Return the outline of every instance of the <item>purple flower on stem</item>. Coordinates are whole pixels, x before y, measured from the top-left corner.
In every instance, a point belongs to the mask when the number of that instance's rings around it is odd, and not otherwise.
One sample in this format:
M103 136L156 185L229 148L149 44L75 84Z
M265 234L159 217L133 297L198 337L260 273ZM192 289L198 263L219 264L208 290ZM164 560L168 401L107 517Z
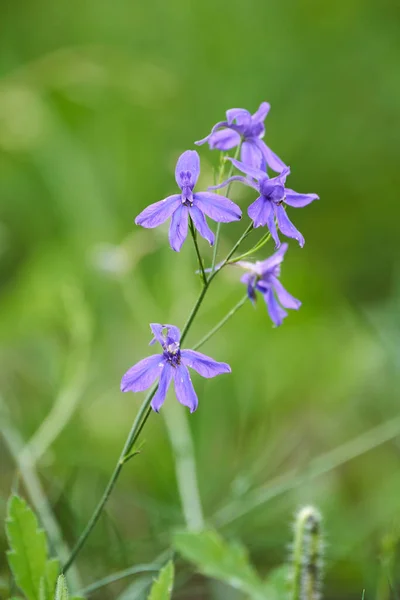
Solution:
M190 216L195 227L202 237L209 241L212 246L214 242L214 235L207 223L205 215L217 222L225 223L240 220L241 216L241 209L229 199L211 192L194 192L194 187L198 179L200 171L200 162L198 152L189 150L179 157L175 171L176 181L181 190L181 194L175 194L149 206L136 217L135 223L146 228L154 228L165 222L168 218L172 216L169 232L169 240L172 249L179 252L188 234L188 220Z
M274 324L277 326L281 325L287 313L284 309L293 309L298 310L301 305L300 301L292 296L283 286L279 280L281 265L285 254L289 246L285 243L281 245L278 251L266 260L253 263L242 261L237 262L237 264L248 271L241 279L242 283L247 284L247 291L249 299L254 303L256 299L256 290L262 294L266 303L269 315Z
M211 378L224 373L230 373L231 369L228 364L215 361L211 358L197 351L180 349L180 329L171 325L150 324L154 336L149 345L159 342L163 350L162 354L153 355L140 361L125 373L121 382L121 392L138 392L146 390L159 378L159 385L151 404L154 411L158 412L164 401L172 379L174 379L175 390L177 398L181 404L189 407L190 412L194 412L198 405L198 399L192 383L188 369L190 367L206 378Z
M249 177L233 176L221 184L209 189L218 189L227 185L230 181L237 180L255 189L260 195L248 208L248 215L252 220L255 228L262 226L267 226L278 248L280 244L276 225L285 236L296 239L302 248L304 244L304 238L289 219L283 204L298 208L303 207L320 198L315 194L300 194L291 189L285 187L286 178L290 172L290 168L286 167L279 175L273 178L269 178L266 172L248 166L232 158L228 158L234 165Z
M280 173L286 166L283 162L265 143L262 139L265 134L265 130L264 121L270 109L270 104L264 101L253 115L248 111L244 109L231 109L226 112L226 121L218 122L212 129L210 134L202 140L195 142L198 146L208 142L210 149L218 149L222 151L228 151L238 146L243 141L241 148L241 159L244 164L258 168L263 168L267 165L274 171Z

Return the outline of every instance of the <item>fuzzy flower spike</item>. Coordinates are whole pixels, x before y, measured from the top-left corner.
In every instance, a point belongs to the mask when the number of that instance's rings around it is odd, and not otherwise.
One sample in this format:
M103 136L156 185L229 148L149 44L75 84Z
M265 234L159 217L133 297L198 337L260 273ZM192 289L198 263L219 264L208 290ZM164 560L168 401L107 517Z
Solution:
M286 167L282 173L274 178L269 178L266 172L248 166L232 158L228 158L236 167L249 177L233 176L221 184L209 189L218 189L225 186L231 181L239 181L255 189L260 195L248 208L248 215L252 219L254 227L267 226L278 249L280 243L276 225L285 236L296 239L302 248L305 241L302 235L288 218L284 204L297 208L303 207L320 198L315 194L301 194L285 187L286 179L290 172L290 168Z
M301 302L290 294L283 286L279 280L281 265L288 247L286 243L281 245L278 251L266 260L253 263L242 261L237 262L237 265L243 268L247 271L241 278L242 283L247 284L247 291L249 299L254 303L256 300L256 291L259 291L263 296L266 303L269 315L274 324L277 326L281 325L288 313L283 309L293 309L297 310L301 307Z
M266 165L274 171L280 173L285 167L284 162L267 146L263 140L265 133L264 121L270 109L270 104L264 101L253 115L247 110L239 108L235 109L231 109L226 112L226 120L218 123L213 127L210 134L202 140L195 142L198 146L208 142L210 149L218 149L222 151L228 151L238 146L242 140L241 153L241 159L244 164L257 168L265 168Z
M169 232L169 240L172 249L179 252L187 236L188 230L188 220L190 215L195 227L203 238L213 245L214 241L214 235L207 223L205 215L217 222L225 223L240 220L241 216L241 209L229 199L211 192L194 192L194 187L198 179L200 171L200 162L198 152L189 150L179 157L175 171L175 178L181 192L168 197L147 207L135 218L135 223L146 228L154 228L165 222L168 218L172 216Z
M163 353L150 356L142 360L128 370L122 378L121 387L121 392L138 392L146 390L159 378L159 385L151 404L154 411L158 412L164 401L172 379L174 379L175 390L177 398L181 404L189 407L190 412L194 412L198 405L198 399L192 383L188 369L190 367L206 378L212 378L218 375L231 372L231 367L227 363L218 362L207 356L196 351L180 349L180 331L177 327L170 325L163 325L154 323L150 325L154 337L149 344L152 345L157 342L161 345Z

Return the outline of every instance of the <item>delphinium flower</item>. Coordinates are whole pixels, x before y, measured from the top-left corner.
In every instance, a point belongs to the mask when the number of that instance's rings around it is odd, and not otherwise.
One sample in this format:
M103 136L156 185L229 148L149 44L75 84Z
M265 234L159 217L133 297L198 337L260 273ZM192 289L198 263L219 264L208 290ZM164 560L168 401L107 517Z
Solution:
M189 150L180 155L176 165L175 174L176 181L182 193L172 195L147 207L135 218L135 223L146 228L154 228L165 222L168 218L172 216L169 232L169 241L173 250L180 251L188 232L188 221L190 216L195 227L202 237L209 241L212 246L214 242L214 235L207 223L205 215L217 222L225 223L240 220L241 216L241 209L229 199L211 192L194 192L194 187L198 179L200 171L200 162L198 152Z
M236 147L242 142L241 151L240 149L242 162L256 168L264 168L266 164L275 172L280 173L286 166L282 160L267 146L263 140L265 133L264 121L270 109L270 104L264 101L253 115L248 111L240 108L236 109L231 109L226 112L226 120L217 123L212 129L210 134L202 140L195 142L198 145L208 142L210 149L218 149L222 151L228 151Z
M254 303L256 300L256 291L259 291L263 296L266 303L269 315L274 324L277 326L281 325L288 313L283 309L299 309L301 305L300 301L292 296L283 286L279 280L281 265L288 246L285 242L275 254L263 261L258 261L254 263L239 260L236 264L248 271L241 278L242 283L247 284L247 293L250 300Z
M161 345L163 353L153 355L140 361L125 373L121 382L121 392L138 392L146 390L159 378L159 385L151 404L154 411L158 412L164 401L172 378L174 381L176 396L180 403L188 407L192 413L198 407L198 399L192 383L188 369L190 367L206 378L212 378L218 375L231 372L230 366L222 362L218 362L207 356L196 351L180 349L180 331L178 327L153 323L150 327L154 336L150 343L152 345L157 342Z
M260 195L248 208L248 215L252 219L254 227L267 226L278 248L280 244L276 225L285 236L296 239L302 248L304 244L304 238L287 216L284 204L297 208L303 207L320 198L315 194L302 194L285 187L286 179L290 172L290 168L286 167L279 175L273 178L269 178L267 173L244 164L230 157L233 164L249 177L233 176L221 184L209 189L217 189L225 186L231 181L237 180L255 189Z

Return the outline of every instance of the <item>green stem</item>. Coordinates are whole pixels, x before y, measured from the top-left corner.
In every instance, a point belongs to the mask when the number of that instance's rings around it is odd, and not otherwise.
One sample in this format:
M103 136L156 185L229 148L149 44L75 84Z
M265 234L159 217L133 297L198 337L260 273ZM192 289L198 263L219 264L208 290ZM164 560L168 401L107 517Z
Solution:
M114 488L120 473L125 463L126 458L129 454L145 423L151 411L151 401L158 387L158 384L150 390L140 408L126 441L118 461L115 467L111 477L101 498L96 508L85 529L79 538L63 568L63 572L66 573L72 564L85 543L89 535L96 524L109 497Z
M247 293L227 314L222 320L201 339L198 343L193 346L193 350L196 350L206 343L213 335L219 331L232 316L245 304L248 299Z
M203 282L204 285L208 284L207 283L207 277L204 268L203 262L198 245L197 240L197 236L196 231L194 227L193 222L190 216L189 217L189 227L193 240L199 266L199 268Z
M96 524L109 497L114 488L127 457L130 453L150 414L151 410L151 401L158 387L156 384L148 394L142 404L136 417L122 451L120 457L103 494L96 508L85 529L78 540L63 568L63 573L67 572L85 543L92 530ZM182 331L181 340L182 344L200 307L208 289L212 281L221 269L213 272L208 279L206 279L202 289L196 302ZM253 228L253 224L250 224L228 254L222 264L221 268L225 266L234 253Z
M255 253L259 250L268 242L271 237L271 235L269 232L265 234L253 248L241 255L231 260L230 263L231 264L235 263L248 257Z
M213 274L215 270L219 241L220 235L221 225L220 221L217 225L215 240L214 244L212 261L211 270L211 274ZM224 179L225 166L226 162L223 151L222 153L221 151L220 158L219 176L218 178L217 185L221 184ZM234 166L230 162L230 168L227 177L228 180L232 176ZM234 157L236 160L238 157L240 152L241 144L239 144L235 152ZM230 186L231 188L231 182L227 186L226 196L229 196ZM216 193L219 194L221 190L216 190Z

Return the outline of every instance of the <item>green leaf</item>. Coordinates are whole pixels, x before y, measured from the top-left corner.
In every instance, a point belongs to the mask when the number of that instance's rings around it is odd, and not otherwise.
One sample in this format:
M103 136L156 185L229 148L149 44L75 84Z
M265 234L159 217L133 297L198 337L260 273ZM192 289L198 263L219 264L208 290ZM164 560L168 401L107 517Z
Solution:
M65 578L63 574L62 574L58 576L56 588L55 593L55 600L69 600L69 595L67 586Z
M39 528L36 516L23 499L13 494L8 503L6 528L10 549L7 553L8 561L17 585L24 593L29 600L39 600L40 592L40 582L45 571L47 555L47 544L44 531Z
M249 562L246 550L238 544L228 544L214 531L210 530L198 533L182 532L175 534L173 541L174 547L183 557L197 566L199 572L207 576L218 579L254 598L258 599L265 598L265 585Z
M290 579L289 574L289 568L286 564L271 571L266 579L264 586L264 592L266 597L270 600L280 600L288 597L289 589L289 583Z
M159 576L153 584L149 595L148 600L169 600L171 596L173 586L174 574L174 567L172 561L169 561L163 569L161 569Z
M57 579L60 572L60 564L58 559L48 559L46 563L44 576L45 580L46 588L46 596L49 600L53 600L56 586Z

